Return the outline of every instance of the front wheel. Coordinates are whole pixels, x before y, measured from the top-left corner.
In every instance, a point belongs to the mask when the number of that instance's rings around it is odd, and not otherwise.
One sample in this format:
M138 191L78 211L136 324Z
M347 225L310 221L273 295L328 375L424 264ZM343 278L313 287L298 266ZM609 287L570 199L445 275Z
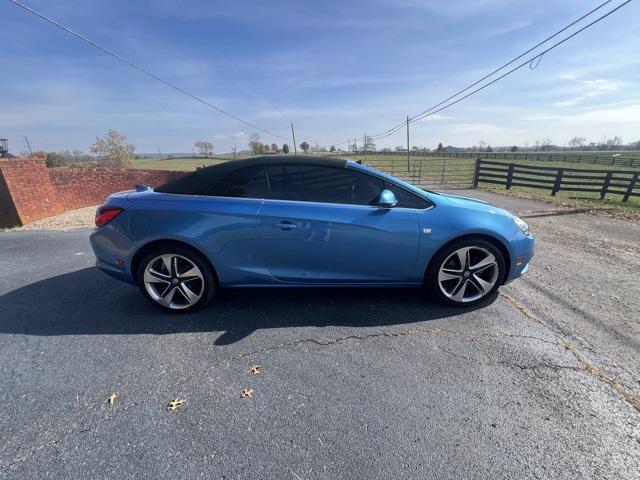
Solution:
M440 300L451 305L460 306L471 306L481 302L494 293L502 282L505 272L505 261L502 254L492 243L479 239L469 239L453 243L437 253L430 265L426 280L429 290Z
M176 246L161 247L145 256L139 264L138 273L138 283L143 293L152 303L166 311L174 313L184 313L198 309L210 301L215 291L215 280L211 268L206 260L200 255L190 250Z

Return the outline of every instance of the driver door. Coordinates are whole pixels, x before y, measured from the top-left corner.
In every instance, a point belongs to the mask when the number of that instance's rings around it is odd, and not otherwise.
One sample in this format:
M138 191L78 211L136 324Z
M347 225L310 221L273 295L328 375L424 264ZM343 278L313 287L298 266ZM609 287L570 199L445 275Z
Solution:
M377 206L377 201L385 182L377 177L348 168L307 165L278 165L268 167L270 198L265 200L258 217L259 240L265 261L272 276L284 282L311 284L370 283L410 283L418 252L420 237L416 210L400 207L384 209Z

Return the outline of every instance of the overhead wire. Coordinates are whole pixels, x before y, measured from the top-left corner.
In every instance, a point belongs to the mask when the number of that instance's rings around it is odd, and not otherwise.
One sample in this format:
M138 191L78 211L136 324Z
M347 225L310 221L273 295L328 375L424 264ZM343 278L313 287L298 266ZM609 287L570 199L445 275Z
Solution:
M587 25L578 30L554 45L538 54L492 81L455 101L448 104L443 108L437 109L441 106L489 78L505 68L577 24L595 12L613 1L614 0L607 0L588 12L519 55L468 86L429 108L409 119L409 123L413 123L427 117L439 112L480 91L492 84L521 68L525 65L529 64L531 69L537 68L544 54L555 48L581 32L607 17L630 2L631 0L626 1ZM393 134L405 126L407 122L404 121L378 134L367 136L374 140L385 138ZM534 67L533 62L537 60Z
M198 96L193 94L182 88L164 79L141 66L125 58L116 52L105 47L49 17L41 13L17 0L9 0L14 4L20 7L34 15L63 30L77 38L128 65L140 71L165 85L194 100L226 116L244 124L254 129L271 136L289 141L290 138L279 135L256 125L218 107Z

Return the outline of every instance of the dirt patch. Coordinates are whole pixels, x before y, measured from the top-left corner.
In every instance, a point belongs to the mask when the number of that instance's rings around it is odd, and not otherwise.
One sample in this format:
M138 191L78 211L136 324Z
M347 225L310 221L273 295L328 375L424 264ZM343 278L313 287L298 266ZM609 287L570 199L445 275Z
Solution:
M0 231L25 231L42 230L67 231L81 229L90 229L94 227L95 214L97 206L92 206L74 210L68 211L62 214L35 221L26 225L9 229L1 230Z

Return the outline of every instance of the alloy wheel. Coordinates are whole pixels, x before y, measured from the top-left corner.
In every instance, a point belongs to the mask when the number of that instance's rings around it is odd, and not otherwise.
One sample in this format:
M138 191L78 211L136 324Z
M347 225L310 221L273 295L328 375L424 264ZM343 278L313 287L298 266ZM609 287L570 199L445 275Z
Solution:
M489 293L496 284L499 274L499 267L495 256L487 249L477 246L466 246L455 251L448 256L442 264L438 273L438 283L441 291L448 298L456 302L463 303L471 302L480 299Z
M146 291L153 300L164 307L175 310L181 310L191 307L197 303L203 295L205 286L203 274L195 263L182 255L174 254L162 254L152 259L145 268L143 279Z

